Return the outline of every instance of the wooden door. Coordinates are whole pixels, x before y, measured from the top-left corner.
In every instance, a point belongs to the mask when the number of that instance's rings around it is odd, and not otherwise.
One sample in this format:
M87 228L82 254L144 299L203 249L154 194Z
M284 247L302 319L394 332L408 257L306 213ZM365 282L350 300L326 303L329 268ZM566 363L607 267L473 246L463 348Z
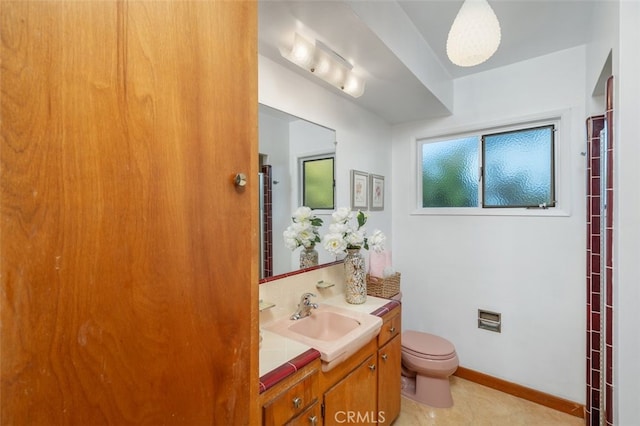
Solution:
M376 424L377 420L376 402L377 392L377 386L376 355L371 355L358 367L324 394L324 425L347 424Z
M0 2L2 55L1 98L2 115L1 166L1 424L247 424L256 419L257 373L257 188L252 178L242 190L232 184L236 172L257 176L257 14L255 2L89 1L5 1Z

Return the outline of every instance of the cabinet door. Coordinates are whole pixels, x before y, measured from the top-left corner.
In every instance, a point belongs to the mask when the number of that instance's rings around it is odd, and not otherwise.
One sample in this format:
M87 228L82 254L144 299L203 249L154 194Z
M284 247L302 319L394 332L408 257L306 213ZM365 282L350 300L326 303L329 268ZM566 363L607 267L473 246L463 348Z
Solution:
M376 355L372 354L358 367L324 394L324 402L325 406L324 423L327 425L348 423L355 424L376 424L377 419L376 402L377 376Z
M400 336L396 336L387 344L378 351L378 366L379 370L378 377L378 420L380 424L390 424L399 415L401 402L401 343Z

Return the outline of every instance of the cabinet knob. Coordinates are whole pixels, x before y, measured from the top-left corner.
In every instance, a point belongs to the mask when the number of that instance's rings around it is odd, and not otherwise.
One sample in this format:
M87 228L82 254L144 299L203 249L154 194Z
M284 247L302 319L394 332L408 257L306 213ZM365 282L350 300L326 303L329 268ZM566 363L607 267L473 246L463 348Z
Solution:
M237 173L235 177L235 186L238 187L242 187L246 186L247 182L247 178L245 174L243 173Z
M393 326L392 325L389 329L390 334L391 333L394 333L396 330L397 329Z
M317 425L318 421L317 415L316 417L315 415L310 417L309 418L310 425L314 426Z
M376 367L375 364L371 364L370 366L369 364L369 368L371 371L375 371Z
M383 361L387 361L388 357L388 355L386 354L382 354L381 357Z
M300 408L302 404L302 398L298 397L297 397L292 400L292 402L295 409Z

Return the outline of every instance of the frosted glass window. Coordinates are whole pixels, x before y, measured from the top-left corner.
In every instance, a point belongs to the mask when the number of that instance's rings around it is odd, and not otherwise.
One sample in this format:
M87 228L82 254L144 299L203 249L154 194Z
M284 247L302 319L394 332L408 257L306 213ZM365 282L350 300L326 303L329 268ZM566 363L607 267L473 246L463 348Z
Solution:
M549 120L533 126L523 127L511 126L489 132L455 136L445 139L420 141L418 151L421 207L426 209L451 208L548 208L557 206L555 187L555 148L556 120Z
M478 136L459 139L425 143L422 146L422 207L477 207L478 203Z
M334 157L302 159L302 197L303 195L302 205L306 206L312 209L334 209Z
M540 127L488 135L483 136L483 207L551 207L555 206L554 193L554 158L553 153L554 147L553 126Z

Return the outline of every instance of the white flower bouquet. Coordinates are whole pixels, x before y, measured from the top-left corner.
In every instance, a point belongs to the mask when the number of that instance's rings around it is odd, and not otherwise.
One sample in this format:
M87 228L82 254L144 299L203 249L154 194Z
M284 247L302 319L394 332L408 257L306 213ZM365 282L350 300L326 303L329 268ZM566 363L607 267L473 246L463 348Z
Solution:
M332 215L332 222L329 227L329 233L324 236L323 241L323 247L332 254L339 254L344 252L348 249L359 249L364 248L368 250L371 249L377 252L383 251L386 237L380 230L375 230L371 237L367 238L365 225L367 220L367 215L359 210L355 216L357 220L357 227L351 222L355 215L349 208L343 207L335 211Z
M321 242L318 229L323 224L323 220L314 215L309 207L304 206L297 208L292 217L292 222L283 233L284 240L286 247L293 251L300 246L310 249L314 247L316 243Z

